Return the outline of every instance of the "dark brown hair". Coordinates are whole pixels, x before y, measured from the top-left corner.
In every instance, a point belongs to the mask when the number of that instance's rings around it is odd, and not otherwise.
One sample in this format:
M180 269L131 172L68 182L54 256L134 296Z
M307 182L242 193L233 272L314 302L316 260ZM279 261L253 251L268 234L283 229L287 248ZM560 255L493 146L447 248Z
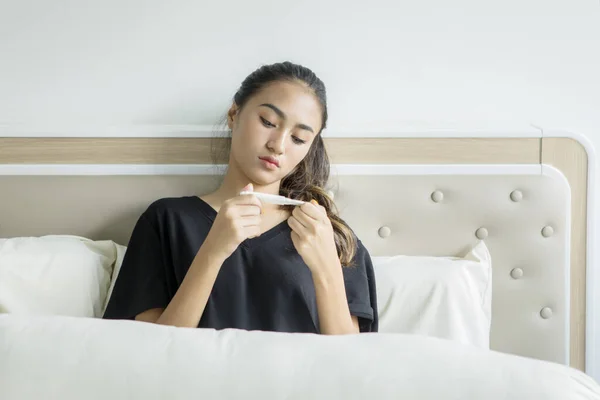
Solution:
M306 67L288 62L283 62L260 67L245 78L240 87L235 94L233 100L241 110L250 98L270 83L281 81L289 81L302 83L312 90L321 105L322 113L322 125L305 157L295 169L281 181L280 190L280 195L295 199L306 201L315 200L326 209L328 216L332 223L336 247L342 266L351 266L356 250L357 240L349 226L341 219L334 203L325 190L330 174L330 161L321 134L326 125L328 116L327 107L326 89L324 83L317 77L315 73ZM227 141L228 148L224 149L228 154L231 141Z

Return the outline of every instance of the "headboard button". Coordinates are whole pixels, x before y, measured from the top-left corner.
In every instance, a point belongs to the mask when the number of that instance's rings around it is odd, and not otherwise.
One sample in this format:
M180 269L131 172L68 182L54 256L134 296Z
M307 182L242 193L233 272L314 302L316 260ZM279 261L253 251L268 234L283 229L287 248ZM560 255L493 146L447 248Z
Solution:
M549 319L553 316L553 312L551 308L547 307L544 307L540 312L541 317L544 319Z
M436 203L438 203L442 201L444 197L443 192L436 190L431 195L431 199Z
M554 234L554 230L553 229L551 226L545 226L542 230L541 232L543 237L549 237L553 235Z
M391 233L391 229L385 225L378 230L378 233L381 238L385 238L389 237Z
M488 237L488 233L487 229L482 227L482 228L477 229L476 233L475 234L478 239L482 240Z
M522 192L519 190L513 190L515 191L511 192L510 197L513 202L519 202L521 199L522 201L523 196Z
M523 275L523 270L520 268L514 268L511 272L510 274L513 279L520 279Z

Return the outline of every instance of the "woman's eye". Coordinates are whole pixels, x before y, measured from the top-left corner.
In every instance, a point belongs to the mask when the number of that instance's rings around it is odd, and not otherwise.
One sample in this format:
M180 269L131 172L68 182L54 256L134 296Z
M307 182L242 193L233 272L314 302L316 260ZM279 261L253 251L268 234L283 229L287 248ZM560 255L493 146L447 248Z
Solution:
M292 141L293 139L294 143L299 144L303 144L307 142L303 140L298 138L299 137L293 136L292 137Z
M276 126L264 118L262 117L260 117L261 120L264 126L265 125L267 127L274 127Z

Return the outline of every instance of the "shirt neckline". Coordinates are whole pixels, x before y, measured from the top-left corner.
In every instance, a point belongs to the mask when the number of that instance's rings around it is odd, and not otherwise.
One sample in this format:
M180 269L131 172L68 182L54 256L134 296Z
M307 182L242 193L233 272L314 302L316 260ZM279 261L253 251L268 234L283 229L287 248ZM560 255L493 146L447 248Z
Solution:
M273 238L284 232L291 230L286 219L266 231L257 237L244 240L240 245L246 248L253 248L258 247ZM199 207L210 220L213 224L218 213L214 208L198 196L191 196L195 200Z

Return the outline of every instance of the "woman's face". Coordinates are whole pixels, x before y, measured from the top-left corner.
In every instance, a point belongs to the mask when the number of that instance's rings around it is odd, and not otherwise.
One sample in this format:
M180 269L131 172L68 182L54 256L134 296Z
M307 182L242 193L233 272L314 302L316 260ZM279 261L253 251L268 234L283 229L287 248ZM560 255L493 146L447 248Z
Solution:
M300 83L288 82L275 82L268 85L249 99L240 112L235 104L230 110L228 116L228 124L232 132L232 138L230 158L230 167L236 167L252 182L258 185L269 185L279 181L291 172L305 157L314 139L321 129L322 110L319 101L311 90Z

